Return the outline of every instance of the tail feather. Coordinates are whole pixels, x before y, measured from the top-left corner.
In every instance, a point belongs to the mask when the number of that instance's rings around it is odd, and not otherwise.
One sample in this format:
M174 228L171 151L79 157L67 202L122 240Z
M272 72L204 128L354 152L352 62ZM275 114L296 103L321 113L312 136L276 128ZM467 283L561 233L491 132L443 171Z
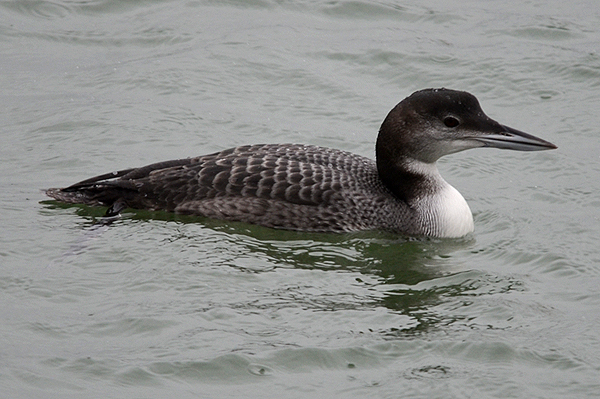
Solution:
M87 189L71 190L59 188L51 188L45 191L45 194L52 198L65 203L78 204L82 204L94 206L110 206L118 200L121 196L117 193L108 191L109 190L98 191L91 189Z
M188 158L156 163L139 168L126 169L100 175L79 182L65 188L52 188L45 191L46 195L59 201L74 204L82 204L94 206L107 206L112 207L118 202L115 209L121 209L126 204L135 208L159 208L146 191L142 196L139 189L142 185L139 181L146 178L153 172L157 170L167 170L171 168L184 167L192 163L196 163L197 159Z

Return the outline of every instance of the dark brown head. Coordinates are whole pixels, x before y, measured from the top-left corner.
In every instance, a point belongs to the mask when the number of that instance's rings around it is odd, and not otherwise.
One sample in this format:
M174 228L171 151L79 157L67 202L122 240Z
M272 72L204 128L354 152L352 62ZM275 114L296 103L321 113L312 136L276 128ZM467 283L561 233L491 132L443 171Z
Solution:
M555 145L531 135L500 124L487 116L481 108L477 99L470 93L441 88L443 89L427 89L415 92L392 109L385 119L381 127L377 141L377 157L379 162L380 157L389 162L396 162L404 157L427 163L433 163L443 156L475 147L490 147L526 151L556 149Z

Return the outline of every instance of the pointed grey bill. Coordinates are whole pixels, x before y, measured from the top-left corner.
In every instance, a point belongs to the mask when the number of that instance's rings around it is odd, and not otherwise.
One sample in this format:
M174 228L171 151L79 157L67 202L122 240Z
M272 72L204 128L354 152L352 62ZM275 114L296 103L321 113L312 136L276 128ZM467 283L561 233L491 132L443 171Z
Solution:
M537 137L521 131L511 128L507 126L501 125L504 130L498 133L488 134L476 137L474 139L483 143L485 147L489 147L503 149L507 149L521 151L535 151L555 149L558 147L557 146L549 142Z

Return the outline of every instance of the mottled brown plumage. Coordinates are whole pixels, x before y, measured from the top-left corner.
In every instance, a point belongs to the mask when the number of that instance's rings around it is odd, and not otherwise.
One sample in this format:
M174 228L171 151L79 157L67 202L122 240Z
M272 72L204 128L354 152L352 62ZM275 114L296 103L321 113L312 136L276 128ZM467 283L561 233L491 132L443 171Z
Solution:
M379 181L375 161L351 153L322 147L291 144L257 145L237 147L213 154L192 158L170 161L98 176L75 184L64 189L49 189L46 194L62 202L109 206L121 199L130 208L169 211L180 213L200 215L212 218L249 222L271 227L310 231L334 231L341 232L380 228L389 229L400 216L410 212L406 204L396 199ZM382 213L382 206L388 208Z

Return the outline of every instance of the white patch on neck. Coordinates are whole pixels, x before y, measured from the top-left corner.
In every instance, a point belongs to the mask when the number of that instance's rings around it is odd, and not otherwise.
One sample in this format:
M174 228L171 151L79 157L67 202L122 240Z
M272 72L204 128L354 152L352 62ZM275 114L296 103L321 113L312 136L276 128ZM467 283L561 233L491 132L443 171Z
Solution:
M432 209L436 209L435 214L435 218L437 222L437 233L440 237L457 238L472 232L474 228L472 213L464 197L451 185L444 181L445 187L436 195L431 198Z
M415 161L410 164L409 169L414 172L427 176L429 181L436 186L431 192L426 194L422 197L418 198L414 206L420 216L422 226L425 234L432 236L448 238L458 238L470 233L474 230L474 224L471 210L463 196L453 187L445 181L439 173L436 164L431 164Z

